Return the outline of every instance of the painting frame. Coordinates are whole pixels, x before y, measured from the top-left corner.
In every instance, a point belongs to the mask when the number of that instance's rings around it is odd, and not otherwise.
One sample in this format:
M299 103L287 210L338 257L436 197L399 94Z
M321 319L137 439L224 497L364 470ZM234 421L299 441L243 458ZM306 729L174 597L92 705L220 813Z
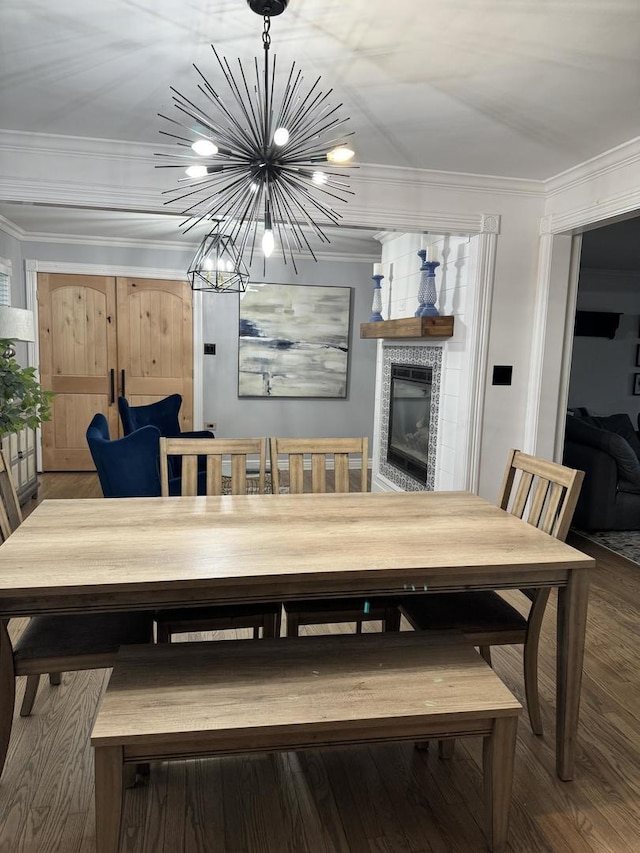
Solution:
M238 397L273 399L299 398L316 399L346 399L348 394L353 288L348 286L262 282L251 282L239 297L238 365Z

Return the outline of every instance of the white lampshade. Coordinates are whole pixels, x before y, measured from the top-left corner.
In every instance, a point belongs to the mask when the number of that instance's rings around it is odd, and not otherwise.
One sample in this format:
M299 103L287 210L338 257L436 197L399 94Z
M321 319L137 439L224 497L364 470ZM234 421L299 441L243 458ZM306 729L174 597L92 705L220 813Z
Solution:
M0 340L26 341L31 342L35 341L35 332L33 311L5 306L0 306Z

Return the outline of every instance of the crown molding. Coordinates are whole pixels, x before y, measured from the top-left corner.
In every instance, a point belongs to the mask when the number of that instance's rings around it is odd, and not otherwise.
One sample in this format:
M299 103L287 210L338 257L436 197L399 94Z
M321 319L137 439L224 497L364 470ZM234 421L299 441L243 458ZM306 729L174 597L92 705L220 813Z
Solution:
M159 144L155 145L130 141L61 135L0 129L0 151L28 154L36 153L45 156L60 156L87 157L106 160L151 162L157 153L167 153L173 150L173 146Z
M67 157L79 161L86 159L152 165L157 162L156 154L174 153L174 146L161 143L156 144L6 130L0 130L0 152L49 158ZM519 195L540 196L544 194L544 182L540 180L459 172L453 172L366 163L360 163L353 167L345 169L345 175L355 184L393 185L400 188L419 185L425 188L442 188L473 192L494 192Z
M600 223L638 211L640 207L640 186L632 190L603 200L599 199L592 203L563 213L554 213L542 218L541 223L541 233L559 234L578 230L595 223ZM542 227L548 230L543 231Z
M385 222L385 230L394 231L406 231L414 233L432 232L437 234L448 233L482 233L485 214L470 212L453 212L446 210L429 210L416 212L407 208L396 212L382 206L372 205L361 207L351 202L343 215L342 225L347 226L367 226L379 232L381 220Z
M145 239L113 238L87 235L65 234L33 231L25 233L21 240L25 243L38 243L59 244L134 249L149 249L180 252L194 252L200 241L182 243L155 239Z
M550 197L577 187L594 179L601 178L613 172L627 168L640 161L640 136L639 136L587 160L544 181L545 194Z
M0 215L0 231L1 231L18 240L24 240L26 232L14 223L3 216Z
M182 281L186 281L185 271L166 268L159 268L94 264L84 263L44 261L33 259L24 259L25 269L28 273L40 272L45 273L64 273L91 276L91 275L132 278L159 279Z
M496 192L501 194L540 197L544 195L544 181L532 179L478 174L461 172L452 172L364 163L357 165L349 175L349 181L365 184L371 183L414 188L418 185L425 189L444 189L468 192Z
M18 179L0 175L1 197L3 201L46 204L61 206L74 206L102 210L126 210L145 213L177 213L169 210L162 202L161 191L154 188L128 185L122 189L113 185L92 183L60 179Z
M23 243L40 243L70 245L84 245L94 247L103 247L148 250L158 250L183 253L195 251L200 241L185 243L172 242L150 239L107 238L95 236L38 232L29 232L19 229L3 217L0 217L0 230L10 234L18 239ZM341 254L337 252L314 250L318 262L328 262L362 264L371 264L379 260L379 256L375 254ZM311 261L311 257L301 256L296 258L297 262ZM274 252L272 257L276 259L285 257L282 252Z

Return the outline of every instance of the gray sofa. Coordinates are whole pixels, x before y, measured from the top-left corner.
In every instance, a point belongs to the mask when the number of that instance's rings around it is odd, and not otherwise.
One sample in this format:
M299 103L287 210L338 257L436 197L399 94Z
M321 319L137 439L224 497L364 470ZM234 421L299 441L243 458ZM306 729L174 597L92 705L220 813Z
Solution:
M573 522L575 528L587 530L640 530L640 440L627 414L619 414L606 417L590 416L585 409L575 410L567 416L564 455L564 464L585 471L585 477Z

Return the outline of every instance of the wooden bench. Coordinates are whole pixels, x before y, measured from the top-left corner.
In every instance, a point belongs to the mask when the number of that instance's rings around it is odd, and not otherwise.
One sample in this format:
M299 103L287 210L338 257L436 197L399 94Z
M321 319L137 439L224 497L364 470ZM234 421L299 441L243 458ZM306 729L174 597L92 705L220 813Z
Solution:
M488 842L494 853L502 850L506 844L517 722L521 706L481 657L460 636L406 632L394 633L210 642L121 648L91 735L95 750L97 851L101 853L118 853L125 764L262 751L279 751L352 744L474 736L484 737L483 762Z

